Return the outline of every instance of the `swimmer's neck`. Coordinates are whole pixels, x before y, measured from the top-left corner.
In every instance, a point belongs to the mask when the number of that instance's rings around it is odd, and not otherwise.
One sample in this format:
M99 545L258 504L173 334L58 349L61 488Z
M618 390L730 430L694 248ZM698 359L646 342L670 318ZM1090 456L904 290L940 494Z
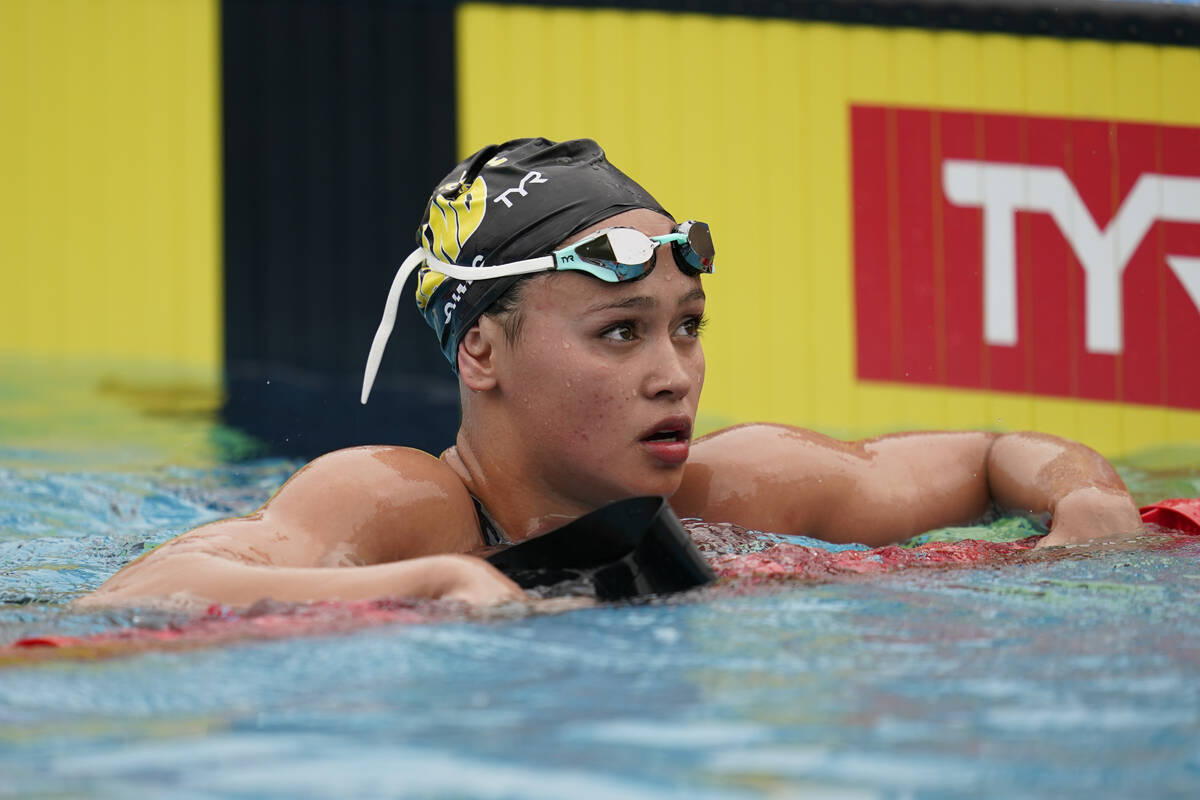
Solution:
M579 501L561 496L519 458L506 458L494 450L477 447L468 434L460 428L454 446L447 448L440 456L440 460L452 469L466 488L485 508L492 518L512 541L520 541L562 526L594 509Z

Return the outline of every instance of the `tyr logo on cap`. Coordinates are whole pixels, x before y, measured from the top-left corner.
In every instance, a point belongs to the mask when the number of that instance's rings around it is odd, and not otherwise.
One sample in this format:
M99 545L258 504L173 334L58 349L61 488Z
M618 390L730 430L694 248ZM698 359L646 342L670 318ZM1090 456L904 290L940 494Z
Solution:
M512 208L513 202L507 198L510 193L517 192L519 196L523 197L528 195L526 188L526 183L538 184L547 183L548 179L543 177L542 173L534 170L528 172L521 180L518 186L507 189L496 197L493 202L498 203L503 202L508 208Z

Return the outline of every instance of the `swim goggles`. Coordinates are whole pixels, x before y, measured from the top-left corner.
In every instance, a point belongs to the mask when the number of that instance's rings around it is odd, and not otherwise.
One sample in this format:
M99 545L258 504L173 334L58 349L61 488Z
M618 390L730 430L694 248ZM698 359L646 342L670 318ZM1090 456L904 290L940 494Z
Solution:
M715 253L708 224L691 220L676 225L672 233L651 237L634 228L616 227L600 230L575 243L544 256L491 266L463 266L439 260L428 247L423 246L413 251L403 262L392 283L382 319L375 335L368 358L360 402L366 403L380 364L386 343L392 331L403 287L411 273L423 264L435 271L463 281L485 280L546 271L582 271L608 283L633 281L646 276L655 266L655 247L670 243L678 267L687 275L710 274L714 271Z
M688 221L678 224L671 234L650 237L635 228L619 227L603 229L549 255L493 266L465 267L440 261L427 248L425 262L431 269L461 280L490 279L544 271L572 270L585 272L603 281L612 283L636 280L643 277L653 269L655 248L662 244L671 244L677 265L687 274L712 273L714 269L714 249L708 225L702 222Z

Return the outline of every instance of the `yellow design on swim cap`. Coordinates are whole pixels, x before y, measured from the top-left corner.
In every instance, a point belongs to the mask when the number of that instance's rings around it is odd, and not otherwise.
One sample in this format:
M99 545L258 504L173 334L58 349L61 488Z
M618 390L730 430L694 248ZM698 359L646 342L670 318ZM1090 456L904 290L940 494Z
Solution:
M448 262L454 262L468 238L477 230L483 219L486 209L487 187L481 175L475 179L468 187L460 188L458 194L451 198L435 193L430 205L428 231L431 249L436 256Z
M418 307L421 311L425 310L438 286L448 277L442 273L432 270L423 264L418 273L418 283L415 295Z

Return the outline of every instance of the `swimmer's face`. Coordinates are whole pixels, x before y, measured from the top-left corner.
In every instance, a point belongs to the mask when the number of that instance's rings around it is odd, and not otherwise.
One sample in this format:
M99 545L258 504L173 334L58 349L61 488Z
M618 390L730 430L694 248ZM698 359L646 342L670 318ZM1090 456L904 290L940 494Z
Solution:
M670 495L678 488L690 442L706 365L698 334L706 302L699 277L685 275L676 265L669 244L656 249L656 265L649 275L637 281L609 284L582 273L559 272L529 281L522 293L519 306L524 321L517 341L502 344L498 359L498 386L542 476L556 485L546 488L597 505L631 495ZM633 227L650 236L671 233L674 224L664 216L645 209L618 214L570 238L564 246L600 229L617 226Z

